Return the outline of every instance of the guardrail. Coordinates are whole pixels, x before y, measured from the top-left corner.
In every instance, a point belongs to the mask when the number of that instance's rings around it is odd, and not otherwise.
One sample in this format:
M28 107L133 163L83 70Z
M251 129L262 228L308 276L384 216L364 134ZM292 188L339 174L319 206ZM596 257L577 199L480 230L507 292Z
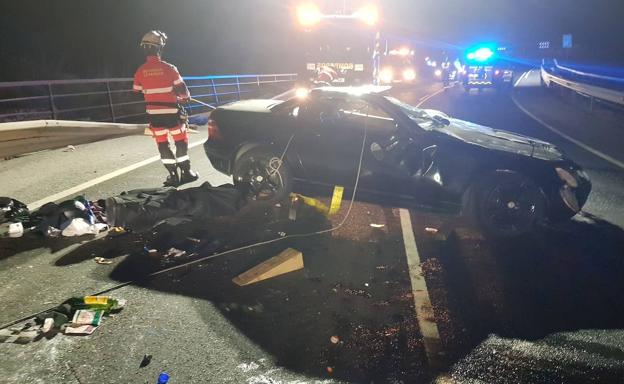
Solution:
M42 119L86 120L108 122L142 122L146 119L143 98L132 90L132 78L110 78L104 79L33 81L15 82L0 82L0 122ZM193 97L210 105L218 105L258 94L261 87L275 86L276 90L279 86L296 82L297 74L259 74L251 75L189 76L184 78ZM205 106L195 103L188 106L190 114L197 114L209 110Z
M541 67L541 77L544 84L550 87L553 83L572 90L590 98L591 105L593 106L594 99L604 100L624 107L624 92L618 90L606 88L601 86L594 85L583 82L575 81L550 73L546 68L545 63L543 63ZM605 76L594 75L604 80ZM554 63L556 68L558 64L555 59ZM566 70L569 68L562 67L558 67ZM585 75L588 75L579 71L575 71Z

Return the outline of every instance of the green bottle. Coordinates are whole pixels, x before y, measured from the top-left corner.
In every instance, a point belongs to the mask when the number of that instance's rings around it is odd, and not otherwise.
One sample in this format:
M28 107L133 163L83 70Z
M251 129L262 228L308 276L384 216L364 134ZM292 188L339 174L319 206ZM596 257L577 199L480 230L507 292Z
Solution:
M121 309L125 304L125 300L119 300L112 298L108 296L86 296L82 297L72 297L63 303L70 305L73 311L84 309L104 310L106 312L115 311Z

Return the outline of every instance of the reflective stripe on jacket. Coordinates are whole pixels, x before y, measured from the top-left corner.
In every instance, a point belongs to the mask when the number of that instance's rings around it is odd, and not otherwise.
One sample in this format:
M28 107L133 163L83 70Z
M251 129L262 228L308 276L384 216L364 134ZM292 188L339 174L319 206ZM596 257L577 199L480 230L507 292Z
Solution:
M148 56L146 62L137 69L134 77L133 90L144 93L146 105L146 112L149 114L169 114L178 112L177 102L179 98L186 98L190 97L187 89L176 67L168 63L163 61L157 56Z

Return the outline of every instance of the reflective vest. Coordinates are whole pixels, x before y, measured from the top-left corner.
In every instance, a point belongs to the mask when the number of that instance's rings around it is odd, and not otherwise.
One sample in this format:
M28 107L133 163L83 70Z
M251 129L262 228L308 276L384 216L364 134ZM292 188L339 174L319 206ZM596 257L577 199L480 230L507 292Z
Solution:
M146 112L149 114L165 114L178 113L177 103L179 98L188 98L190 95L176 67L168 63L163 61L157 56L148 56L146 62L137 69L134 77L133 90L144 94L146 105Z

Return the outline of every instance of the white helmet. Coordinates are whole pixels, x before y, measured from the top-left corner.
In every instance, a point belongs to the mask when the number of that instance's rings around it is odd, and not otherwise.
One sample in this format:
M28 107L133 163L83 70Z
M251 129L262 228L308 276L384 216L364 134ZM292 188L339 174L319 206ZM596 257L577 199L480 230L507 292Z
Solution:
M150 46L160 47L161 48L165 46L167 41L167 36L164 32L157 30L152 30L145 34L142 39L140 45L141 47Z

